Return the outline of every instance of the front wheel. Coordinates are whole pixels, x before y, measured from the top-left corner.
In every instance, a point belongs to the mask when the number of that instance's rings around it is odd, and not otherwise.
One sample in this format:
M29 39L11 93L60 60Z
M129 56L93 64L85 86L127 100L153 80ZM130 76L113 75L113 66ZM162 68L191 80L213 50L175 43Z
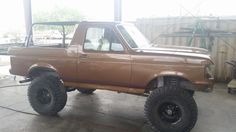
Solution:
M147 99L145 106L145 114L148 121L155 130L162 132L189 132L194 126L197 120L198 110L197 111L197 106L192 96L188 93L182 89L175 88L168 86L166 87L160 88L153 90Z

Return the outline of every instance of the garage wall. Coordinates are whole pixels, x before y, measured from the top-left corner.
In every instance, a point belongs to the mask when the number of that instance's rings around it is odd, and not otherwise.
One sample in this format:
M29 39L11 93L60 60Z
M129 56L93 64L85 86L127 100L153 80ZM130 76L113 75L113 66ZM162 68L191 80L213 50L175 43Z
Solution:
M231 78L231 73L230 66L224 64L226 60L232 60L232 59L236 60L236 36L234 32L236 32L236 20L230 19L221 19L213 17L203 18L192 18L194 17L179 18L175 18L169 18L147 19L138 19L135 23L142 33L155 45L169 45L184 46L188 46L188 41L189 43L190 36L186 36L176 35L172 35L185 31L181 28L192 28L196 27L196 22L200 20L205 29L211 30L213 32L222 32L214 35L212 42L208 37L207 39L205 48L209 49L212 58L215 64L215 68L214 72L215 78L219 81L225 81ZM200 37L194 37L192 42L192 46L198 47L202 47ZM210 45L213 43L213 46Z

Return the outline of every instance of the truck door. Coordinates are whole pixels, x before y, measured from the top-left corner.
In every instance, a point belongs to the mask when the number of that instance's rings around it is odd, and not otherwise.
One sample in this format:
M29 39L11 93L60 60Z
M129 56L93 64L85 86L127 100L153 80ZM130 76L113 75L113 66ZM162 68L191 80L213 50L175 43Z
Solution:
M124 47L112 28L110 27L93 26L86 28L86 35L84 40L83 49L79 54L78 67L78 78L79 82L110 85L123 86L130 86L131 68L131 58Z

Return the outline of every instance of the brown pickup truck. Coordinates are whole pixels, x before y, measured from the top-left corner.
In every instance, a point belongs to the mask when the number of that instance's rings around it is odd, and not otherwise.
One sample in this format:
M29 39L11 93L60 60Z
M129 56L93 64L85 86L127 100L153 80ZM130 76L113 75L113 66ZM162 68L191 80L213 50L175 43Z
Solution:
M65 106L67 99L67 92L77 90L82 93L88 94L92 94L96 89L109 90L126 93L147 96L147 100L145 104L145 116L150 124L156 131L181 132L190 131L194 126L197 120L198 109L193 97L194 90L203 90L212 88L212 62L206 50L200 48L178 47L158 47L154 48L133 24L117 22L47 22L43 23L37 23L33 24L32 29L28 36L24 46L10 48L8 52L11 56L11 66L10 73L16 75L25 76L26 79L20 82L26 82L31 81L28 91L29 101L34 110L40 114L47 115L55 115Z

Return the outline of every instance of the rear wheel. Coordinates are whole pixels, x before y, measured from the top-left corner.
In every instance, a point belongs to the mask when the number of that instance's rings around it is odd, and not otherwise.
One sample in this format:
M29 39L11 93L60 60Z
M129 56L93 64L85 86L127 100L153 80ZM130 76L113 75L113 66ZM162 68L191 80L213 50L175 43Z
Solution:
M36 78L31 82L31 83L28 90L28 98L31 105L34 110L40 114L45 115L56 115L59 111L63 109L65 105L67 100L67 96L65 88L64 88L62 83L56 73L46 73Z
M89 89L81 88L76 89L81 93L86 94L91 94L97 89Z
M152 91L150 95L147 99L145 106L145 114L147 118L148 121L155 130L162 132L189 132L194 126L197 120L198 110L197 111L197 106L192 96L188 93L182 89L175 88L168 86L165 87L156 89Z

